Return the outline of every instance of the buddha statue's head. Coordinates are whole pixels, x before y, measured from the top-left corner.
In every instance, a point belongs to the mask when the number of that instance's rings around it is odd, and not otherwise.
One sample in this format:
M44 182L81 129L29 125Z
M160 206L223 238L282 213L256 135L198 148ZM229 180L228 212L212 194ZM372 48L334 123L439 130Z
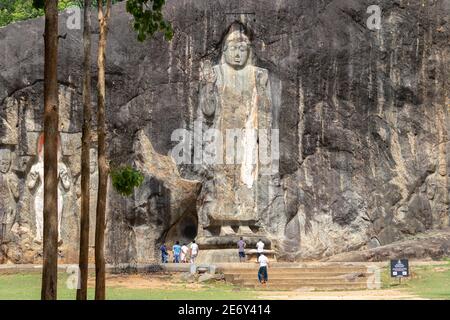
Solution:
M224 62L235 69L240 69L246 66L249 61L251 53L250 40L244 27L244 26L239 23L234 23L230 28L224 40L223 53Z
M0 173L5 174L9 171L11 164L11 150L4 148L6 149L0 149Z

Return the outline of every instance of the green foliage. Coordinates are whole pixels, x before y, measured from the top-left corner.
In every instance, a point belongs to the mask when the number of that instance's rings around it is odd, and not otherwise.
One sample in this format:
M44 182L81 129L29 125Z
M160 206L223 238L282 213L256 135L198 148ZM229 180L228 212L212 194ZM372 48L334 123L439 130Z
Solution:
M44 15L44 8L45 0L0 0L0 28L14 22L35 18ZM58 0L58 9L62 11L74 6L79 7L83 7L84 0ZM97 0L92 0L92 6L95 7L97 6ZM124 0L112 0L113 5Z
M0 27L4 26L10 23L17 21L33 18L40 16L44 14L44 10L40 9L33 8L33 0L4 0L0 6Z
M45 0L33 0L33 7L37 9L44 9L45 5Z
M44 15L44 8L45 0L1 0L0 7L0 28L14 22L35 18ZM74 6L80 6L80 0L58 0L58 9L61 11Z
M127 0L126 7L127 11L133 15L134 19L134 28L137 32L138 41L144 41L147 37L152 35L159 31L164 33L165 39L171 40L173 36L173 30L171 24L164 19L162 12L165 0ZM0 7L0 28L14 22L35 18L44 15L44 8L45 0L1 0ZM58 0L58 10L64 10L73 6L83 7L83 0ZM92 6L97 8L97 0L92 0ZM124 0L112 0L113 5Z
M112 182L113 186L118 193L124 196L129 196L133 193L134 189L138 187L143 183L144 177L141 172L135 169L130 166L125 166L112 170L111 173Z
M127 0L126 7L127 12L133 15L134 19L134 28L137 32L137 37L140 42L145 41L146 37L150 36L159 31L163 32L166 40L171 40L173 36L172 24L164 19L162 12L163 7L165 3L165 0Z

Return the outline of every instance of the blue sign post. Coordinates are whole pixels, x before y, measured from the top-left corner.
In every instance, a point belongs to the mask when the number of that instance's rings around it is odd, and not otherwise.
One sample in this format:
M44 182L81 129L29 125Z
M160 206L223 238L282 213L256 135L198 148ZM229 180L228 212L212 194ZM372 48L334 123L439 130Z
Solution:
M398 259L394 260L391 260L390 263L391 268L390 269L391 273L391 277L394 277L399 279L399 283L401 283L401 279L404 277L409 277L410 272L409 271L409 263L408 259Z

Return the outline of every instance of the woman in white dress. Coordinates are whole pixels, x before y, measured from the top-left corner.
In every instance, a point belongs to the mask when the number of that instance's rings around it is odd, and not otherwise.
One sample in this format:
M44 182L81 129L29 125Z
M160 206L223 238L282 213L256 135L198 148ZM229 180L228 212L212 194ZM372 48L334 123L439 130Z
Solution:
M185 243L184 243L181 249L181 255L180 253L181 262L183 263L187 263L187 254L189 249Z

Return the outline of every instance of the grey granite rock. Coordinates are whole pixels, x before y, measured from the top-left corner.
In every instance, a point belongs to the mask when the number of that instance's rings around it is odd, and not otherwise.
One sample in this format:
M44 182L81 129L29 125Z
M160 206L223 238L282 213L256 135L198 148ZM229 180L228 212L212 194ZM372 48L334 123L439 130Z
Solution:
M130 200L119 196L110 186L108 194L107 253L109 262L144 262L159 259L158 248L162 241L191 241L202 228L203 209L208 207L211 176L194 165L175 166L169 155L178 142L171 140L172 131L181 128L192 130L201 104L200 70L205 61L211 61L213 66L219 64L224 37L231 24L238 20L250 30L255 67L268 71L274 109L278 109L273 117L280 131L279 179L260 181L266 188L258 188L259 213L255 225L269 240L279 259L291 260L318 259L345 252L385 246L415 234L449 226L449 128L448 101L450 59L448 42L450 0L439 0L434 2L386 0L376 1L382 10L381 30L369 30L367 8L374 2L366 0L279 0L190 0L184 1L168 0L165 13L176 29L174 38L169 44L160 36L140 44L131 26L132 20L122 4L114 5L108 42L106 74L107 84L108 150L112 165L128 163L140 167L147 179ZM37 141L42 128L43 92L43 18L13 24L0 29L0 148L9 148L14 155L9 174L17 175L20 196L15 205L16 215L9 240L2 243L0 260L4 262L29 263L40 261L41 246L33 241L35 234L34 194L27 186L31 166L37 162ZM76 189L79 173L79 139L81 131L81 100L82 62L81 30L69 30L65 23L68 13L62 13L60 23L59 71L62 159L71 175L72 184L64 195L61 261L77 262L79 206ZM98 26L94 26L92 70L96 70L95 61Z

